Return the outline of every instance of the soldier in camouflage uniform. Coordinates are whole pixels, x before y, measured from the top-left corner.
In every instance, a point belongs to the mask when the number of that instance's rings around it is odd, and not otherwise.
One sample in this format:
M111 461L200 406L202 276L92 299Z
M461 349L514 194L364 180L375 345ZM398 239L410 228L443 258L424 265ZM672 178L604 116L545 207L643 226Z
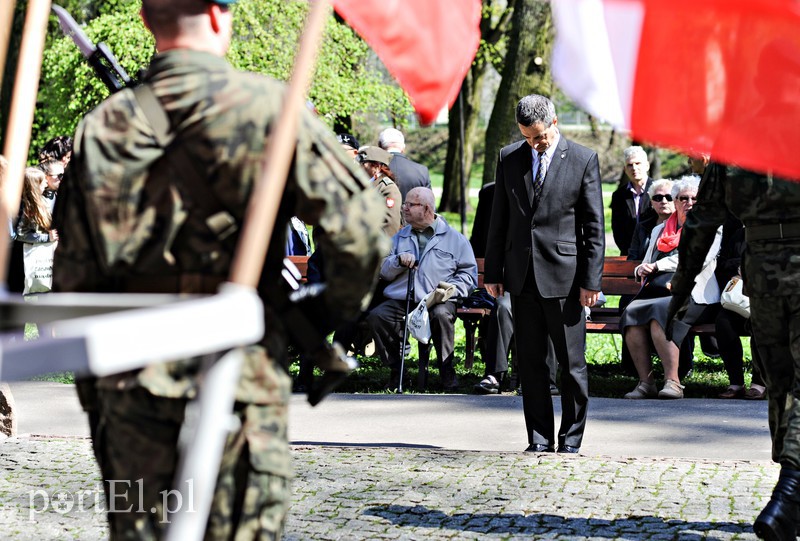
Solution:
M405 224L403 220L401 211L402 197L399 189L393 178L393 174L389 166L393 158L392 154L376 146L364 146L359 148L355 158L371 176L372 185L381 195L385 201L384 214L385 212L383 230L389 238L393 237Z
M673 299L670 308L671 315L678 313L688 298L717 228L725 222L728 211L744 222L747 246L743 257L742 274L750 300L752 329L761 357L759 369L767 384L769 403L769 424L773 442L772 459L781 464L780 477L771 500L756 520L754 528L759 537L770 539L795 539L795 530L800 523L800 381L797 376L800 372L800 249L800 183L748 171L737 167L712 164L707 170L699 187L698 201L687 217L679 249L679 265L672 282Z
M253 184L260 173L265 144L283 106L284 85L262 76L235 71L224 59L232 34L231 0L144 0L142 14L159 50L143 80L169 122L168 141L153 124L139 92L124 90L110 97L83 119L77 130L70 176L58 201L62 237L55 263L56 291L211 293L226 279ZM288 328L277 307L286 297L278 290L287 223L293 214L316 227L318 247L325 252L326 293L320 301L331 322L353 318L367 303L381 257L388 251L388 242L381 230L382 202L358 166L343 153L333 134L308 111L303 111L294 158L258 291L265 304L266 333L261 342L247 348L234 410L242 425L228 437L207 531L209 539L279 539L288 505L290 476L287 410L290 388L287 363ZM110 539L154 539L161 536L168 520L161 502L162 491L171 489L177 462L176 445L187 401L196 395L197 360L180 360L80 384L81 401L98 422L94 444L109 498Z

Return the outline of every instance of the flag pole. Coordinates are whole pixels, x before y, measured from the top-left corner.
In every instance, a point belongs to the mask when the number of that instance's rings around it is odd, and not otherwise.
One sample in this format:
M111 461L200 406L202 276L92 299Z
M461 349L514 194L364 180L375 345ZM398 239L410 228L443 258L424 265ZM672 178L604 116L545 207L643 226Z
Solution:
M7 53L10 40L11 30L13 22L14 11L16 4L16 0L9 0L4 2L0 2L0 85L2 83Z
M269 144L262 162L262 173L254 187L245 217L243 229L237 247L229 278L231 282L254 287L258 284L273 231L297 139L301 110L316 60L318 50L329 12L330 0L315 0L311 6L296 58L294 70L285 98L285 103L274 132L269 136Z
M16 215L19 207L23 180L29 148L44 47L51 0L29 0L25 21L16 74L3 153L9 163L7 175L3 189L3 195L0 213L0 227L5 227L8 218ZM8 261L8 235L3 232L0 236L0 283L5 283Z

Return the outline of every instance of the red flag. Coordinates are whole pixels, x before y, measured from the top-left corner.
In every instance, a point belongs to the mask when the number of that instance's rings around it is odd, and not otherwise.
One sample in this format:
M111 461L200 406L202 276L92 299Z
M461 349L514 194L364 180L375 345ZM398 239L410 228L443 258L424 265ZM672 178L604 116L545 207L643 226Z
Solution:
M335 9L377 54L408 95L423 124L431 124L442 108L451 106L458 94L464 77L471 65L480 42L481 0L384 0L372 2L365 0L334 0Z
M634 138L688 151L710 153L714 160L800 179L800 160L795 154L800 146L800 3L783 0L561 0L552 3L556 28L556 42L553 59L554 76L563 90L591 113L631 131Z

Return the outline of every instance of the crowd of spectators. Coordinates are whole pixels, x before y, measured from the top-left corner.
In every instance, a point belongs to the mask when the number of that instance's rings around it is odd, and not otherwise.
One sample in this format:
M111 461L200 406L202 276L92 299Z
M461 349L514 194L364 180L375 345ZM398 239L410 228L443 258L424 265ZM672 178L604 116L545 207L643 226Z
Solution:
M690 327L704 322L715 323L723 345L719 350L731 383L719 396L723 398L764 399L764 385L755 369L749 390L744 383L744 357L739 336L748 335L747 319L719 307L719 292L736 270L744 239L732 239L738 230L728 227L721 230L696 285L689 313L676 326L677 331L669 339L665 331L670 292L668 285L676 266L682 226L696 199L699 176L688 176L678 180L650 178L648 155L641 146L630 146L623 151L624 178L611 197L612 234L619 252L629 260L642 261L635 271L643 286L635 297L622 298L623 364L629 364L641 381L625 398L680 398L684 395L681 380L691 368L694 342ZM437 214L428 169L405 156L405 141L401 131L391 128L379 133L376 145L362 145L351 133L337 134L342 149L362 166L387 205L383 231L393 240L393 250L385 259L375 297L363 318L338 330L334 338L353 354L363 355L370 342L390 373L385 389L397 389L400 382L400 357L408 354L410 343L401 344L407 309L408 277L415 269L413 308L442 282L459 281L458 297L468 297L476 287L474 260L484 257L495 183L482 187L469 244ZM473 391L491 395L505 389L512 369L517 369L509 360L515 349L510 297L507 293L495 299L482 295L492 312L481 324L479 347L485 366L484 376ZM456 303L452 300L429 307L429 318L444 390L455 390L458 386L452 345ZM551 394L558 394L558 365L550 342L547 359ZM427 243L441 232L457 239L458 251L442 253L441 245L434 241L429 253ZM320 282L322 253L314 252L309 262L309 278ZM653 354L660 359L664 372L663 388L656 388L652 366ZM691 169L700 174L708 163L708 156L697 156L689 159ZM456 277L459 264L469 269L470 280ZM442 261L452 266L446 269L437 268ZM435 262L437 269L431 274L429 266Z
M38 165L25 169L19 209L16 215L9 217L8 226L11 243L10 258L7 279L7 286L10 292L23 293L25 285L25 266L24 245L51 243L58 242L58 231L52 227L54 210L58 192L72 153L72 139L68 136L58 136L47 142L38 154ZM0 169L6 170L7 166L4 157Z

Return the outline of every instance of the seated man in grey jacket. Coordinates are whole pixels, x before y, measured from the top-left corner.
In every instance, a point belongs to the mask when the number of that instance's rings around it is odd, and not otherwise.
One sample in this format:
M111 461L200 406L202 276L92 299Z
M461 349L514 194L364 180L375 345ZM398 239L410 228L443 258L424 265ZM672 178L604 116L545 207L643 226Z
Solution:
M393 236L391 253L383 260L380 276L390 284L384 289L385 301L368 313L367 320L374 335L376 348L384 364L391 368L391 376L387 389L396 390L400 381L401 349L408 285L409 269L416 267L414 275L414 298L411 306L412 310L428 293L434 291L443 281L456 287L455 296L467 296L477 285L477 265L470 245L466 238L447 224L443 218L435 213L434 193L428 188L414 188L407 194L402 210L406 226ZM456 316L456 303L453 299L430 306L429 313L432 339L441 366L440 371L445 391L458 387L454 366L454 327Z

